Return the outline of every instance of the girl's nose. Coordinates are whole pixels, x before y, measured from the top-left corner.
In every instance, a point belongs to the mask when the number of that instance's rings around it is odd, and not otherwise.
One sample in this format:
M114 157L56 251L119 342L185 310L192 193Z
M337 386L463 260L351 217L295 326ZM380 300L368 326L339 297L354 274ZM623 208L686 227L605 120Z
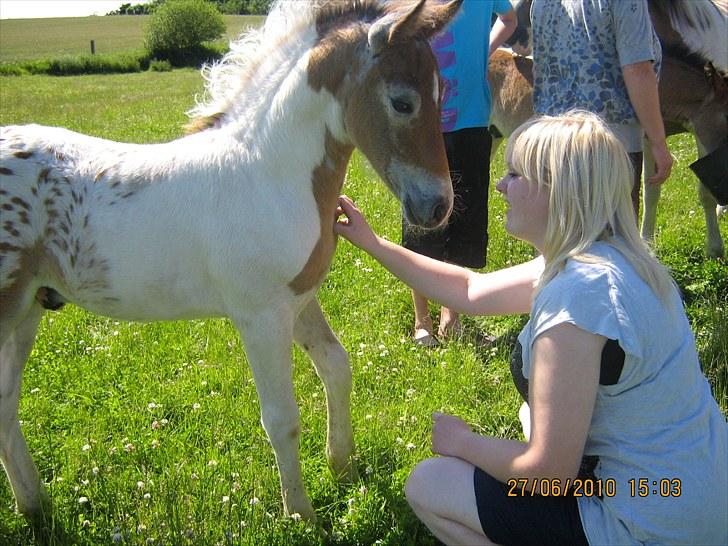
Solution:
M507 193L508 179L508 174L500 179L496 186L497 191L505 195Z

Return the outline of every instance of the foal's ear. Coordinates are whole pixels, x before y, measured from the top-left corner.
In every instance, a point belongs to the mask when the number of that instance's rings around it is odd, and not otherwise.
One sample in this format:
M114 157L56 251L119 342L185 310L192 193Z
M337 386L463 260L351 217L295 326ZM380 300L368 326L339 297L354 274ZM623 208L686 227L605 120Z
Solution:
M437 3L432 0L418 0L410 8L404 11L395 11L386 15L371 26L368 35L368 42L374 54L381 52L387 45L412 39L419 38L428 39L442 29L453 17L457 12L463 0L452 0L445 4Z

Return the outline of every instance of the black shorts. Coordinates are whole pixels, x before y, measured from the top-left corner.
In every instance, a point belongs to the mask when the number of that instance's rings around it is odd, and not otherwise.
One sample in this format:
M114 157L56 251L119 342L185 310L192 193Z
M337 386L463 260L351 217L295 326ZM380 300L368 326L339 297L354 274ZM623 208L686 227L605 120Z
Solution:
M486 127L464 129L443 134L455 198L453 212L446 226L433 230L425 230L409 225L403 218L402 227L402 246L423 255L439 260L470 268L481 268L485 266L488 237L488 190L490 178L490 158L492 137Z
M476 467L474 474L474 486L478 513L483 531L490 540L500 545L527 546L531 545L538 546L554 545L561 546L580 545L589 546L580 519L576 497L571 496L559 497L520 495L508 497L510 488Z

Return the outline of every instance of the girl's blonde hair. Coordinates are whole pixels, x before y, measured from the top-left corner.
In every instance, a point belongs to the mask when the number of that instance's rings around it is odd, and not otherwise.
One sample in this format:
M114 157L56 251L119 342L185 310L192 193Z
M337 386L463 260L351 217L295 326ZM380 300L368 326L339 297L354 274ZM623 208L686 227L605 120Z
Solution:
M568 259L593 262L599 259L588 253L588 248L594 241L604 241L616 248L627 258L639 275L661 299L666 300L674 285L669 272L655 257L639 235L631 198L633 174L631 164L624 148L604 122L597 115L584 111L574 110L558 116L542 116L531 119L519 127L510 137L506 150L506 160L509 168L538 186L538 191L547 191L549 195L549 213L543 249L545 269L536 286L537 292L562 269Z

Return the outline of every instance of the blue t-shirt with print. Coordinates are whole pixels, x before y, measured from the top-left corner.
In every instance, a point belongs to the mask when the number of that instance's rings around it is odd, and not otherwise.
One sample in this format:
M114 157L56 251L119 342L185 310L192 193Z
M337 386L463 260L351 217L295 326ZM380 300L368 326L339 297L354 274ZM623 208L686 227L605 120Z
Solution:
M449 132L466 128L487 127L489 123L491 96L487 81L487 70L491 24L494 13L503 14L513 9L508 0L465 0L454 20L440 33L431 40L431 45L439 66L444 87L441 120L441 132Z
M581 108L598 114L611 124L623 124L637 121L636 114L629 98L622 74L622 66L649 60L655 62L655 71L659 73L661 48L649 16L646 0L534 0L531 9L533 33L534 81L534 109L537 113L557 115L574 108Z

